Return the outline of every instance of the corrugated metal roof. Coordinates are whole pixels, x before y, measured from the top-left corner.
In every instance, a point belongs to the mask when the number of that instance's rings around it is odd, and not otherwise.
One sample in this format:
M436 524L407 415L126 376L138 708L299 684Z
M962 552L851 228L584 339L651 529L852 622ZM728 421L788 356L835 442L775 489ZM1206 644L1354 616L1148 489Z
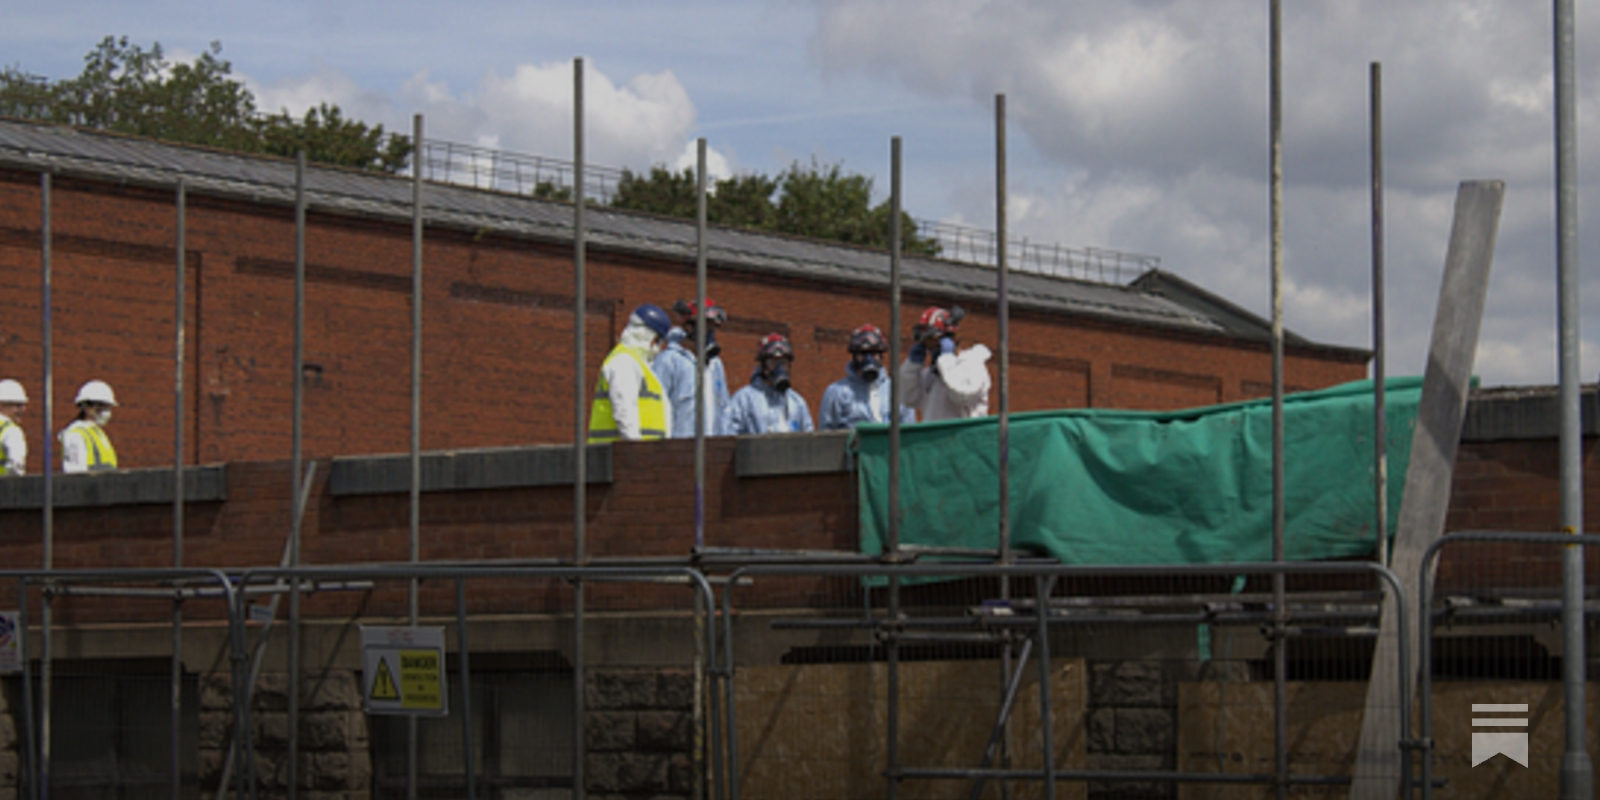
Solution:
M286 159L222 152L66 127L0 119L0 166L55 172L88 178L168 187L183 177L190 192L277 204L292 204L295 186L295 163ZM886 252L812 240L726 228L712 228L708 233L709 260L718 265L774 274L881 287L889 283L889 258ZM1096 283L1012 271L1008 281L1013 306L1200 332L1238 335L1219 320L1170 299L1129 286ZM572 207L567 204L449 184L429 183L424 191L425 217L431 223L472 227L560 242L573 241ZM306 200L311 207L409 221L412 189L410 178L312 165L306 173ZM596 208L585 215L590 245L669 259L694 259L696 226L686 221ZM907 257L902 262L903 290L980 303L993 303L996 274L991 267L942 260Z

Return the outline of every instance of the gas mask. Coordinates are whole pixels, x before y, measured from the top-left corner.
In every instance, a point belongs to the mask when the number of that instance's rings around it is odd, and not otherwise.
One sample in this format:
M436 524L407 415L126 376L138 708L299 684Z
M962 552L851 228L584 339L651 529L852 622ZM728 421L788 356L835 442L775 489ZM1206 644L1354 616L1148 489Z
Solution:
M858 376L869 383L876 382L882 373L882 360L880 354L867 352L855 354L852 360L853 365Z
M788 359L769 359L763 363L762 376L765 381L777 391L781 393L785 392L790 388L789 363Z

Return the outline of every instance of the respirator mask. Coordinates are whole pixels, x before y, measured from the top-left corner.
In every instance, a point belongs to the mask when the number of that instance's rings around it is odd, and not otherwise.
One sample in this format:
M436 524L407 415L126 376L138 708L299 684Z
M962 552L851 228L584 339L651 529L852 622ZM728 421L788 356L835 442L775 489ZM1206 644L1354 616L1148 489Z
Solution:
M874 353L859 353L854 356L853 363L857 375L869 383L876 382L882 373L882 360L880 354Z
M785 359L773 359L764 363L762 373L764 379L777 391L781 393L787 392L791 385L789 370L789 361Z

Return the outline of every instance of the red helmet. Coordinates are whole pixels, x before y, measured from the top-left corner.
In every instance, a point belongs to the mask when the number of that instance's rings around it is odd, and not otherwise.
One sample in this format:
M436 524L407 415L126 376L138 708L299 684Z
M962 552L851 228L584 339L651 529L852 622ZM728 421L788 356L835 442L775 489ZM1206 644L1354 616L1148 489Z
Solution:
M881 331L875 326L868 324L859 327L852 332L847 350L852 353L881 353L887 350L887 345Z
M940 334L948 334L955 333L958 329L960 318L952 314L950 310L940 307L929 307L921 315L919 324L931 332L936 332Z
M712 299L707 297L705 302L706 312L706 319L715 327L719 327L727 321L727 314L724 308L720 306ZM680 300L674 305L674 309L681 317L685 324L693 322L698 314L698 304L692 300L687 302Z
M792 360L794 356L792 347L788 339L780 333L774 332L761 339L755 360L759 361L772 357Z

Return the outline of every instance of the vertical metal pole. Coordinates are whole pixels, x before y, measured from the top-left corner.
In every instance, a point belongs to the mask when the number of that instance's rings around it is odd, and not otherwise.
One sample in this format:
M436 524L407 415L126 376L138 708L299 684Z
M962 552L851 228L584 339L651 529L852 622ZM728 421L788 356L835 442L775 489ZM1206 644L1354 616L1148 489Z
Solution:
M1056 800L1056 788L1053 737L1053 705L1051 697L1051 683L1052 673L1050 655L1048 617L1050 609L1049 599L1056 581L1056 576L1035 578L1037 627L1035 635L1038 641L1036 651L1039 674L1040 724L1042 736L1042 763L1046 800Z
M456 593L459 671L460 675L464 765L466 800L476 800L475 785L475 766L473 744L473 716L467 623L466 601L464 579L457 577L456 582Z
M1005 97L1004 93L997 93L995 99L996 169L997 312L999 332L1000 370L1000 413L998 423L998 553L1000 564L1010 564L1009 473L1009 410L1008 406L1009 326L1008 286L1009 260L1008 202ZM1016 642L1008 628L1001 656L1001 671L1002 685L1010 677ZM1008 718L1004 723L1000 745L1000 766L1010 768L1010 726ZM1000 596L1003 602L1011 597L1010 577L1002 577L1000 581ZM1003 799L1010 797L1010 782L1002 780L1000 784Z
M887 733L886 752L886 798L896 800L899 796L899 711L900 599L900 577L891 573L888 588L888 616L890 625L886 650ZM891 362L898 365L900 335L900 277L902 254L902 139L895 135L891 140L890 253L891 292ZM887 554L898 563L900 508L899 502L900 388L897 374L891 380L889 517Z
M586 246L585 215L584 113L583 58L574 58L574 212L575 330L574 463L575 565L585 565L586 483L586 457L585 402L589 396L585 388L586 302L585 250ZM574 679L573 799L580 800L585 797L584 775L586 670L584 660L584 583L580 577L574 583L573 669Z
M302 492L301 466L303 455L303 379L305 324L306 220L305 184L306 151L298 150L296 162L295 217L294 328L291 479L291 567L298 568L302 563L301 540L302 529L300 499ZM301 627L299 577L291 578L288 654L286 793L288 800L294 800L297 794L298 772L298 741Z
M1281 0L1270 0L1270 186L1272 409L1272 548L1274 563L1285 560L1284 527L1285 523L1284 462L1284 333L1282 292L1283 270L1282 147L1282 57ZM1276 797L1285 800L1288 791L1287 716L1285 613L1286 576L1280 572L1273 575L1274 619L1274 692Z
M1580 401L1580 282L1578 255L1578 204L1574 0L1554 0L1557 237L1560 394L1560 443L1561 523L1565 531L1578 535L1583 532L1582 439ZM1593 794L1592 764L1586 748L1586 652L1584 610L1584 547L1573 545L1565 548L1563 564L1563 675L1566 716L1566 746L1561 765L1561 796L1563 800L1588 800Z
M1372 309L1374 364L1374 432L1375 454L1374 474L1375 506L1375 547L1378 564L1388 565L1388 495L1386 395L1385 287L1384 268L1384 207L1382 103L1381 62L1371 62L1370 69L1372 260Z
M704 392L705 372L708 367L705 351L709 324L706 317L707 271L708 254L707 249L707 140L702 136L697 142L696 307L696 322L694 340L696 358L695 389L695 545L697 549L704 546L704 527L705 429L707 399Z
M173 532L173 567L183 567L184 528L185 514L183 470L186 320L186 184L180 176L176 186L176 245L175 314L174 465ZM172 609L172 650L171 661L169 751L170 793L172 800L180 800L182 789L180 738L182 711L182 598L175 594Z
M707 183L707 139L699 137L696 144L697 157L696 320L694 346L696 362L695 382L694 457L695 505L695 548L697 553L705 544L705 434L708 399L705 395L705 374L708 366L705 354L709 323L707 316ZM706 653L706 639L703 627L696 625L696 649L693 717L694 723L693 761L694 798L704 798L705 735L704 690L704 664ZM700 593L695 592L696 617L702 612L712 614L714 609L701 607L705 600Z
M423 239L421 150L423 138L423 115L415 114L413 120L412 231L412 328L411 395L409 524L409 561L415 565L420 559L420 492L421 476L420 453L421 434L422 316L423 303L422 258ZM417 787L418 737L417 718L413 715L407 715L407 799L415 800ZM419 614L418 580L413 576L408 582L408 600L409 624L414 627L418 624Z
M19 655L22 667L25 764L28 787L28 797L32 800L40 800L42 793L39 777L38 740L38 730L35 723L36 717L34 705L34 685L28 641L29 617L27 599L28 585L26 580L19 578L17 584L19 615L18 633Z
M996 162L996 219L999 254L997 265L997 295L999 374L998 467L999 474L998 503L999 528L998 533L1000 564L1010 564L1009 465L1009 327L1008 259L1007 254L1008 224L1007 207L1008 197L1006 131L1006 95L1001 93L995 96ZM1009 586L1009 580L1003 580L1003 587Z
M41 220L41 263L44 382L44 505L42 523L43 569L53 570L53 430L53 289L52 216L52 174L44 171L41 176L42 215ZM52 633L53 613L51 592L45 590L41 595L41 688L40 751L38 779L41 796L49 797L51 747Z

